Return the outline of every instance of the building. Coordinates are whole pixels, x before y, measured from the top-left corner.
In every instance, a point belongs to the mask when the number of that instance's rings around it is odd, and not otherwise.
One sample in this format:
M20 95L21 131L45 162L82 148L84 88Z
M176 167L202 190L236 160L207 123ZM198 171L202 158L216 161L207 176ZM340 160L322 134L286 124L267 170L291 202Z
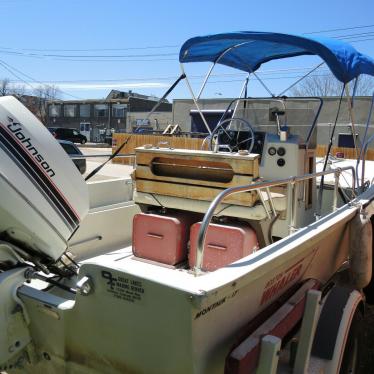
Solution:
M339 97L323 97L323 106L317 120L317 135L316 142L319 144L326 144L330 136L335 119L339 103ZM173 102L173 114L172 123L177 124L181 127L182 131L194 131L194 120L200 120L200 115L196 112L196 107L192 99L175 99ZM210 119L217 122L228 106L232 102L233 98L216 98L212 99L199 99L199 107L205 114L209 123ZM365 127L371 102L371 96L359 96L355 98L353 111L355 122L355 130L361 140L365 131ZM350 134L352 130L350 127L351 120L348 106L346 98L344 98L341 107L334 138L334 144L339 145L340 134ZM313 113L310 113L310 118L305 118L305 108L299 108L295 106L291 108L292 114L293 122L304 127L311 124ZM261 114L260 123L268 123L268 108L262 108L257 112ZM371 118L368 135L374 134L374 114ZM292 97L288 98L291 102Z
M113 129L117 132L131 132L136 125L142 122L157 102L158 98L138 94L131 91L127 92L112 90L105 99L71 100L55 100L48 103L46 123L48 127L62 127L80 129L80 125L83 123L89 124L92 129L102 130ZM164 128L172 121L172 104L165 99L150 118L150 124L155 128Z

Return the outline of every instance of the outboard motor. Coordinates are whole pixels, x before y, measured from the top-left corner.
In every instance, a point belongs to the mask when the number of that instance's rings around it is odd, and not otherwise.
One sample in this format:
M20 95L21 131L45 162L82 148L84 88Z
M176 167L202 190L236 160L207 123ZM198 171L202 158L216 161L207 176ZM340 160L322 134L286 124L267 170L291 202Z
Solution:
M35 278L42 272L47 273L55 269L62 275L71 274L70 268L65 264L65 272L54 266L68 247L67 243L88 211L88 190L84 180L67 154L44 125L14 97L1 97L0 102L0 272L0 294L1 302L0 325L0 370L17 366L18 359L31 341L28 314L18 295L18 291L25 281ZM17 337L15 342L15 331Z
M79 172L64 150L53 137L45 126L23 105L13 97L1 97L0 103L0 239L15 245L30 256L34 254L39 258L45 258L50 261L56 260L63 254L67 247L67 242L87 213L89 207L87 186Z

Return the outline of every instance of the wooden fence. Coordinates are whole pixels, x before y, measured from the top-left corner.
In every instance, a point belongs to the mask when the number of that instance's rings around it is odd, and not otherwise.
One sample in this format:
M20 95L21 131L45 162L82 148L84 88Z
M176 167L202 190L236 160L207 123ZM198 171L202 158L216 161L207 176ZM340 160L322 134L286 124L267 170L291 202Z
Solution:
M133 154L136 147L144 146L146 144L151 144L155 146L159 145L182 149L193 149L197 150L201 149L203 139L199 138L192 138L185 136L174 136L152 135L148 135L115 133L113 136L113 145L112 149L113 153L129 136L131 138L119 154ZM343 154L344 158L351 159L356 159L356 151L352 148L332 147L331 153L334 157L338 153ZM317 157L321 157L325 156L327 149L327 145L318 145L316 152ZM120 158L113 160L115 163L132 164L134 160L126 158ZM374 160L374 149L368 149L366 156L366 160ZM168 144L161 144L166 143Z
M331 155L336 157L337 153L340 153L344 158L349 159L357 159L356 152L357 151L353 148L333 147L332 147L331 151ZM327 151L327 146L325 145L318 145L317 148L316 153L317 157L324 157ZM368 149L366 155L366 160L374 160L374 149ZM360 149L358 149L359 153Z
M192 149L197 150L201 149L203 139L199 138L191 138L184 136L172 136L152 135L128 134L114 133L113 136L113 144L112 151L114 152L127 138L131 136L128 142L121 151L120 154L127 154L134 153L135 148L143 146L147 144L151 144L154 146L160 145L164 147L166 146L169 147L183 149ZM115 163L132 164L134 160L126 158L120 158L113 160Z

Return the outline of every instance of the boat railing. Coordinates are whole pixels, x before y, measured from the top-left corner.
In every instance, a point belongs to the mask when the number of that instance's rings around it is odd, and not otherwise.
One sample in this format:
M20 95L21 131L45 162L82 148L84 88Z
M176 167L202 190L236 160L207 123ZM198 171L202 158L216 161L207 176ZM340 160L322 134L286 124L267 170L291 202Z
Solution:
M205 215L199 230L197 246L196 263L194 270L196 275L202 272L201 268L203 259L206 236L209 225L219 204L227 197L231 195L244 192L255 191L259 193L261 203L263 204L265 211L268 215L270 214L266 205L265 199L262 197L261 189L267 194L270 208L273 214L276 215L276 212L270 192L270 188L285 185L287 186L288 194L290 197L290 209L289 234L293 233L297 230L295 226L297 199L297 185L302 182L331 174L334 174L334 184L333 201L332 208L334 212L338 208L338 201L339 179L342 172L347 171L351 171L352 175L352 191L354 191L355 185L355 169L351 166L339 168L332 170L328 170L300 176L294 176L284 179L266 181L228 188L217 195L210 205Z
M360 156L357 161L356 167L357 179L359 178L358 173L358 167L360 162L362 163L361 170L361 184L357 186L361 193L362 191L363 193L365 186L365 166L366 156L369 145L374 139L374 134L369 137L369 138L362 147L361 153ZM356 183L360 183L359 179Z

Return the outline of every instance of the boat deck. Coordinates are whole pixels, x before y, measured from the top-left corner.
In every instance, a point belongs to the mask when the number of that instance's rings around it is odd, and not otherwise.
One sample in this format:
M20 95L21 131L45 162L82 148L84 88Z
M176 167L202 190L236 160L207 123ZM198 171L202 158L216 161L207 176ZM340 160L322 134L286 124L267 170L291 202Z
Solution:
M316 231L328 233L329 229L334 227L337 222L341 223L352 218L355 213L356 208L345 205L341 208L291 235L231 264L212 272L207 272L196 276L193 271L185 269L175 269L171 267L137 259L132 255L132 247L128 246L112 252L88 259L82 262L81 272L86 267L89 274L89 267L103 267L124 273L156 283L165 285L191 294L200 295L212 292L216 289L238 281L251 282L269 272L281 264L286 263L292 264L305 248L305 244L312 242ZM251 273L250 277L245 276Z

